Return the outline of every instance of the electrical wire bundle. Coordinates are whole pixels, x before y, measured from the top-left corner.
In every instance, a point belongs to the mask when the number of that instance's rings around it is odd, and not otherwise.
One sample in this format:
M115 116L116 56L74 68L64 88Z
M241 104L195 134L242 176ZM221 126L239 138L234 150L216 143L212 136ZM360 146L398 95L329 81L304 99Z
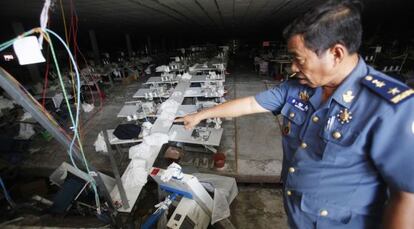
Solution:
M87 69L91 69L85 57L81 51L78 44L77 40L78 32L78 18L73 0L70 0L70 20L69 33L68 28L66 21L65 11L63 7L62 1L60 0L60 8L64 27L65 37L65 42L68 47L72 47L72 51L75 62L78 63L78 54L81 56L84 63L84 65ZM83 121L80 126L81 128L81 136L85 134L85 132L91 128L86 128L86 124L92 119L95 114L102 110L103 104L104 94L100 88L97 80L93 74L90 72L86 74L89 79L86 79L86 76L83 74L79 74L85 82L92 82L98 93L99 97L99 108L94 111L89 117L88 119ZM47 57L45 73L45 81L43 91L42 93L43 97L42 102L43 108L45 105L46 93L48 85L49 65L49 48L47 51ZM71 77L71 82L73 94L75 94L75 81L72 74L73 70L73 65L70 59L68 64L69 68L69 74ZM90 84L87 84L91 97L91 104L95 105L95 97ZM42 12L43 17L41 17L41 25L45 24L46 17L44 12L49 10L44 8ZM75 97L75 103L78 103L77 97ZM45 1L45 6L47 5L49 0Z
M82 57L85 67L90 70L92 69L88 64L87 60L83 54L80 49L77 41L78 31L78 17L73 0L70 0L70 20L69 33L67 28L66 21L65 12L63 7L62 0L58 0L60 1L60 6L64 27L66 43L69 48L71 44L73 48L72 52L74 56L75 61L78 62L78 57L77 59L78 53ZM85 81L92 81L99 95L99 108L93 113L89 119L84 121L81 126L85 130L91 129L85 126L92 117L98 112L102 109L104 95L99 86L96 79L92 73L92 70L87 74L90 79L88 80L83 74L81 75ZM92 104L95 104L95 97L89 84L86 84L89 90L91 95ZM70 59L69 62L70 72L72 72L72 65ZM72 84L73 89L75 84Z
M0 45L0 52L11 46L18 39L31 35L35 33L39 33L49 44L50 49L52 56L53 61L55 65L60 84L68 110L72 124L72 129L74 133L72 139L68 152L69 156L74 167L78 169L78 167L73 159L73 148L75 145L75 141L77 141L80 152L82 156L82 161L86 169L90 179L90 183L95 193L95 200L98 214L101 214L99 195L97 189L96 183L94 179L91 174L87 160L84 153L83 146L80 136L79 129L80 103L80 91L81 85L80 80L80 76L77 65L72 54L70 50L66 44L61 37L51 30L46 28L35 28L30 30L15 38ZM75 116L72 112L69 101L68 94L65 87L59 66L55 53L53 44L51 39L50 34L57 38L57 39L64 47L68 53L70 59L75 71L76 79L76 88L75 86L76 94L76 111ZM42 109L42 111L49 119L55 126L58 126L61 131L62 129L50 115L46 110ZM30 94L28 94L35 104L40 105ZM17 80L15 84L19 84ZM70 136L67 133L66 136Z
M16 40L35 34L40 34L38 41L41 48L45 39L47 47L47 57L45 73L45 79L42 95L42 105L30 94L26 91L27 95L32 101L54 126L71 141L68 151L69 156L72 164L75 168L79 169L73 157L74 146L80 151L81 157L80 159L84 166L89 177L89 182L95 194L95 198L97 213L101 214L101 207L96 182L93 177L94 173L90 171L88 162L85 156L81 136L81 127L86 130L91 129L85 127L89 120L98 112L102 109L104 95L99 86L91 70L88 73L99 95L100 102L99 107L89 118L83 122L80 121L81 89L81 76L86 82L85 76L80 74L77 62L78 53L82 58L87 69L91 69L85 57L82 53L77 42L78 30L78 16L76 12L73 0L70 0L70 20L69 33L67 28L65 15L62 0L59 0L64 27L65 35L65 41L58 34L47 28L50 23L49 18L49 9L54 7L56 0L45 0L43 8L40 17L40 27L32 29L0 45L0 52L13 45ZM48 86L49 66L51 59L55 67L60 86L61 87L72 125L71 129L74 133L71 134L61 127L45 108L45 104L46 94ZM69 74L71 78L72 88L76 107L74 112L72 111L69 100L69 94L66 88L56 56L54 47L52 42L51 35L57 39L64 47L68 54L69 58ZM90 85L88 84L89 89L91 93L92 104L95 104L95 99ZM0 184L5 192L6 189L0 177ZM12 79L19 87L24 89L17 80ZM14 203L8 195L6 197L9 203Z

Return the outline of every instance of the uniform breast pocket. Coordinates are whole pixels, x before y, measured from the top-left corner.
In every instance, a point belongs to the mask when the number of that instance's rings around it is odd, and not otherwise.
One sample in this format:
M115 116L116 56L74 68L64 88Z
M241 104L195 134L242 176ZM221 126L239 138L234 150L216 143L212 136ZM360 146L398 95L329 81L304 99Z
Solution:
M283 136L289 139L297 139L299 142L299 135L304 122L306 118L306 112L294 107L294 106L290 104L286 104L282 109L281 114L283 115L283 119L282 132Z
M323 160L330 161L350 163L355 159L361 157L358 150L354 149L356 147L352 147L356 144L357 139L359 135L359 131L352 128L349 124L345 124L345 125L337 123L337 125L333 125L331 129L327 130L326 128L322 129L320 133L320 136L323 141L322 145L322 149L323 157L322 155Z

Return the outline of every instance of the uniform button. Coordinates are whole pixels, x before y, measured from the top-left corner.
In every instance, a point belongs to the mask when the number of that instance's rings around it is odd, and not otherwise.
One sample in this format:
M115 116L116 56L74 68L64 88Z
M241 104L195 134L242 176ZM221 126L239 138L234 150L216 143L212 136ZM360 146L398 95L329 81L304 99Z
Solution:
M316 123L319 121L319 117L317 116L313 116L312 119L313 122Z
M328 217L328 211L326 210L321 210L320 212L320 216L326 217L327 215Z
M294 173L295 172L295 168L294 167L290 167L289 170L290 173Z
M341 134L339 131L336 131L332 133L333 138L337 139L341 138L342 135Z
M300 146L302 149L303 147L303 149L307 147L307 143L303 142L302 142Z
M294 112L290 112L289 116L290 118L294 118L295 117L295 113Z
M287 190L286 193L289 197L290 196L292 195L292 192L289 190Z

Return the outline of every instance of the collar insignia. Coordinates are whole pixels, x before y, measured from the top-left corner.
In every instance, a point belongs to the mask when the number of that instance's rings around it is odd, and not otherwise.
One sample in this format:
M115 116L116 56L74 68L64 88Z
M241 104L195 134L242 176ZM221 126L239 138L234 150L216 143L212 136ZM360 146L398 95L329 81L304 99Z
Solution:
M352 118L352 112L348 111L349 110L345 108L345 109L340 110L340 111L337 115L337 117L339 121L341 124L348 123L349 123Z
M356 96L351 95L354 93L350 90L347 91L342 95L343 101L347 102L345 103L350 103L354 98Z
M299 93L299 97L302 101L307 102L308 102L310 97L308 92L305 90L304 90Z

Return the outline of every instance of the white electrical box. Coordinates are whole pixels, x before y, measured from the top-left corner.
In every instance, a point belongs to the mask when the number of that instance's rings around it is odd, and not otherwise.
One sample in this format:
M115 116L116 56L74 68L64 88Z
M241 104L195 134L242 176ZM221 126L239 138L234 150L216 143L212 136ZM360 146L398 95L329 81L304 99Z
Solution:
M168 221L167 226L168 229L185 229L189 228L200 229L205 229L209 226L210 218L204 210L198 205L196 201L183 197Z

